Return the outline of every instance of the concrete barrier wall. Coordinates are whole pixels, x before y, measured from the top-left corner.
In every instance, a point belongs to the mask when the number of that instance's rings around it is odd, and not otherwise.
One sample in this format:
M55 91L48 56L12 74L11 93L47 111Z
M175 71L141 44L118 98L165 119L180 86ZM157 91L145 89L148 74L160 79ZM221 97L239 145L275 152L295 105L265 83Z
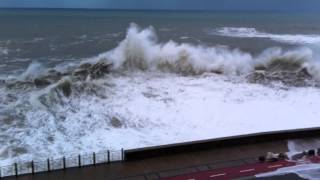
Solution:
M299 138L316 137L320 137L320 128L307 128L303 129L299 129L268 132L249 134L229 137L212 139L182 143L158 146L143 148L127 150L124 151L125 160L127 161L144 159L145 158L150 158L160 156L168 155L172 155L176 153L185 152L190 152L214 148L220 148L240 145L247 144L252 144L261 142L265 142L279 140L295 139Z

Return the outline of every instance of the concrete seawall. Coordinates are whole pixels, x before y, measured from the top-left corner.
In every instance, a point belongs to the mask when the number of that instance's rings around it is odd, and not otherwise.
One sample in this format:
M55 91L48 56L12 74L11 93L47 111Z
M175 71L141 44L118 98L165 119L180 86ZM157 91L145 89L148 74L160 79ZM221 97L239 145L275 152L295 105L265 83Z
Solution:
M190 152L209 149L214 148L223 148L233 146L258 143L279 140L295 139L313 137L320 137L320 128L305 128L303 129L298 129L278 131L266 132L250 134L220 138L204 140L173 144L143 148L127 150L124 151L126 161L137 160L147 158L151 158L161 156L171 155L183 152Z
M238 136L197 141L152 147L128 150L124 151L125 161L106 164L99 164L95 166L86 166L79 168L74 168L63 170L59 170L48 172L22 175L17 177L7 177L3 179L15 179L28 180L33 179L37 180L42 179L53 179L66 180L75 179L79 180L92 179L138 179L149 180L166 178L174 176L203 171L249 164L256 162L258 156L263 155L267 152L287 152L287 140L301 138L320 138L320 128L309 128L305 129L300 129L251 134Z

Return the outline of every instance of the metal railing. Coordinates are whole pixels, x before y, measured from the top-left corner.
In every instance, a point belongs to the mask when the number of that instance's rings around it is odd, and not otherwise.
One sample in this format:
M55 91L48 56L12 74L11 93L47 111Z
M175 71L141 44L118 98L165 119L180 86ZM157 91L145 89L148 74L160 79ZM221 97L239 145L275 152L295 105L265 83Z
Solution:
M108 151L96 153L88 154L81 154L73 156L64 156L60 158L55 159L49 158L43 161L35 161L15 163L10 165L0 167L0 177L17 176L27 174L33 174L41 172L48 172L56 170L64 170L70 168L80 167L93 165L107 163L123 161L124 159L124 150L123 149L116 151Z

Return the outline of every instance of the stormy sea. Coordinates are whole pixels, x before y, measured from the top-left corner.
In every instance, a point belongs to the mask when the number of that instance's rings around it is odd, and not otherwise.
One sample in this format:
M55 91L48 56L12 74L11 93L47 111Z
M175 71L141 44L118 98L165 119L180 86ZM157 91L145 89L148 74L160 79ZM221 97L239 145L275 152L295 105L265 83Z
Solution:
M312 127L318 127L320 123L320 14L304 13L255 12L139 11L60 10L29 10L1 9L0 15L0 166L19 161L38 160L70 154L96 152L108 149L112 150L127 149L261 132Z

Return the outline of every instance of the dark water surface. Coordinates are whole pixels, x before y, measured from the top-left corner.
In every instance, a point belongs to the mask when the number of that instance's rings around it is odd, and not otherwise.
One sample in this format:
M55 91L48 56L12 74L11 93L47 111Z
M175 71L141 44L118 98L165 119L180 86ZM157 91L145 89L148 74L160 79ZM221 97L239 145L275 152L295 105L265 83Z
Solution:
M120 41L125 38L127 28L132 21L142 27L153 26L157 33L161 42L165 42L169 40L173 40L177 42L186 42L198 45L224 45L234 48L238 48L244 51L254 53L259 53L265 49L272 46L290 47L296 45L274 41L269 39L253 38L236 38L214 35L210 32L217 28L228 27L237 27L254 28L258 31L266 32L272 34L320 34L320 14L296 13L258 12L185 12L163 11L120 11L86 10L10 10L0 9L0 21L1 25L0 34L0 61L0 71L3 73L10 73L10 71L20 70L24 68L33 61L38 61L50 65L54 65L62 62L75 61L79 61L80 59L90 57L109 50L117 46Z

